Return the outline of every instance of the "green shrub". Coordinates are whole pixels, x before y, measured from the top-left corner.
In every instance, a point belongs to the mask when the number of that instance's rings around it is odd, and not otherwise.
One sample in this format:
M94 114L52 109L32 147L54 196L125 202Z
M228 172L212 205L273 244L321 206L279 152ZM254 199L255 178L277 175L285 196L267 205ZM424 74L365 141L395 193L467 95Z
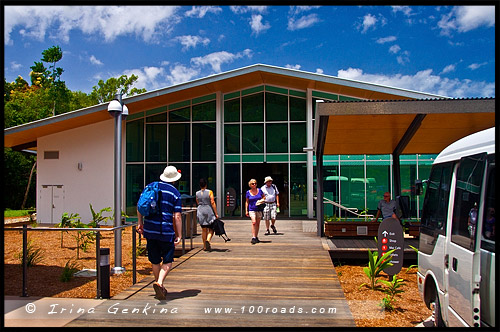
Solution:
M381 302L380 306L388 310L392 310L394 309L393 305L392 305L395 300L396 295L404 292L405 291L400 288L405 285L403 281L403 279L397 279L397 275L394 275L391 282L384 280L378 280L382 283L388 287L383 290L387 295Z
M61 282L69 282L73 277L74 273L78 272L80 269L76 261L74 261L68 260L64 267L60 277Z
M358 287L360 288L365 285L368 285L372 290L375 289L375 285L380 281L376 278L380 277L380 273L386 268L393 265L391 262L392 258L391 254L396 250L394 249L385 253L382 257L378 258L378 252L376 251L372 253L369 249L368 251L369 257L369 262L368 266L363 269L365 273L370 280L370 283L364 283Z
M43 261L44 257L44 251L40 248L35 248L33 240L29 239L27 245L27 266L29 267L37 265ZM23 263L23 253L22 248L21 250L18 254L17 257L20 261L21 266Z

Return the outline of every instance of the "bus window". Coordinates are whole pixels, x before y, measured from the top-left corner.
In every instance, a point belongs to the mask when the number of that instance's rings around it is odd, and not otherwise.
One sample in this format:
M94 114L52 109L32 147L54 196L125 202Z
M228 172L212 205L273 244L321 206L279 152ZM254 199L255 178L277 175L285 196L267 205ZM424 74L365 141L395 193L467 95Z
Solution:
M425 206L421 221L423 228L429 231L436 231L440 234L445 234L447 215L452 168L452 163L447 163L445 164L434 166L431 172L427 187L424 205Z
M421 240L419 246L419 250L423 253L430 254L433 252L436 241L439 234L445 235L446 229L446 225L448 206L450 191L451 177L454 163L450 162L433 166L426 190L425 198L423 206L423 212L421 220ZM425 237L426 241L422 241Z
M489 251L495 253L495 236L496 232L495 227L496 227L495 206L495 169L494 165L490 168L486 184L487 182L487 187L484 213L482 229L482 235L481 248Z
M457 174L456 186L453 216L451 241L469 250L474 251L475 247L476 229L479 213L478 209L479 205L486 158L486 153L465 157L461 159Z

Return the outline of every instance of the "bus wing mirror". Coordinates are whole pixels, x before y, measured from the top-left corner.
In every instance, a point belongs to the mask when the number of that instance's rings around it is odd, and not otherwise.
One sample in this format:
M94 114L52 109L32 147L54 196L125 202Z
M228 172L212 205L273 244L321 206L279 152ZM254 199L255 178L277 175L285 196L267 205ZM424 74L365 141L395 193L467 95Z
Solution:
M422 180L417 180L419 179L415 180L415 187L414 185L415 195L417 195L418 196L423 194L423 184Z

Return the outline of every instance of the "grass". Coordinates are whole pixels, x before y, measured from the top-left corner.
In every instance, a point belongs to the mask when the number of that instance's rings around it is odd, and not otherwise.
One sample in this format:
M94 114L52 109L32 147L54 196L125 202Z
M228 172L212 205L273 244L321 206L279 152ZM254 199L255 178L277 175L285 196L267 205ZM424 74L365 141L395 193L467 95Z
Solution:
M31 210L12 210L8 209L4 211L4 217L18 217L27 216L29 215L29 211L33 211Z

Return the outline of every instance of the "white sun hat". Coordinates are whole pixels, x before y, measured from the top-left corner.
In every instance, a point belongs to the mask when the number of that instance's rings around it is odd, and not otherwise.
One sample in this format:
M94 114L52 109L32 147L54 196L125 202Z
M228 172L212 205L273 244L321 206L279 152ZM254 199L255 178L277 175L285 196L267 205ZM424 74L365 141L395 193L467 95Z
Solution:
M180 179L181 177L181 173L177 170L175 166L168 166L164 169L163 174L160 175L160 179L165 182L174 182Z
M268 182L269 181L273 181L272 177L270 176L266 176L268 177L265 177L264 183Z

